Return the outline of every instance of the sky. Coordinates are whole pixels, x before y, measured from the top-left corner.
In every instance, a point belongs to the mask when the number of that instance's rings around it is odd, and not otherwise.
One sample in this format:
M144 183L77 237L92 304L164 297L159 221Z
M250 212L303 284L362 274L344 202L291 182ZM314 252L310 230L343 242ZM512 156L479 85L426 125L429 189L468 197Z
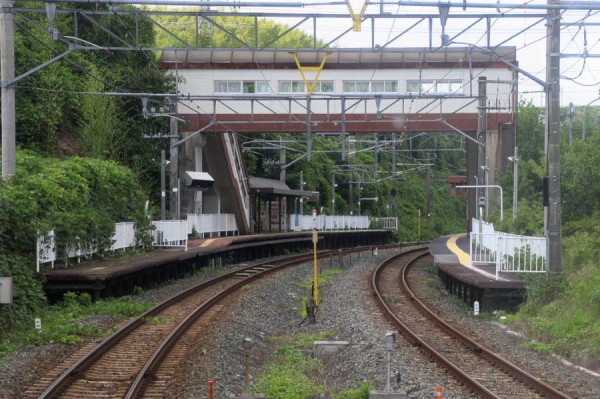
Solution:
M567 10L561 16L561 89L561 106L567 106L570 102L577 106L600 105L600 10L585 11ZM534 27L529 26L541 18L508 18L509 14L545 14L546 10L532 9L509 9L512 4L545 5L547 0L529 0L500 1L500 12L495 8L498 2L487 0L474 1L466 0L467 10L457 7L450 7L450 15L469 14L493 14L498 16L491 20L491 45L498 44L510 38L504 45L516 46L519 66L527 72L545 81L546 77L545 59L546 49L546 28L543 20ZM306 1L307 6L301 8L263 7L259 11L314 13L336 13L349 15L347 19L336 19L320 22L317 29L317 38L328 42L353 25L347 6L338 1L333 5ZM390 19L376 19L375 43L385 43L412 25L417 19ZM428 23L424 21L394 42L392 47L424 47L428 45L429 37ZM438 6L423 6L424 1L416 0L410 5L398 5L396 1L384 4L384 12L394 15L416 14L439 15ZM371 22L364 22L360 32L349 32L333 44L339 48L371 47ZM545 106L545 97L539 84L520 74L519 87L521 98L533 101L534 105ZM480 46L486 46L486 25L483 20L462 34L455 41ZM449 18L444 31L451 37L463 31L475 20L467 19ZM433 21L433 47L441 45L441 24L439 18ZM366 9L366 14L380 12L379 1L371 0ZM350 0L354 12L359 14L364 0ZM493 8L468 8L469 3L489 5ZM279 21L293 26L299 19L286 18ZM312 23L299 26L312 36ZM599 1L585 0L576 3L589 3L598 8ZM265 0L281 4L287 1ZM464 44L453 44L453 46L464 46ZM581 57L587 51L588 57ZM455 0L454 4L463 2ZM575 22L579 24L566 26Z

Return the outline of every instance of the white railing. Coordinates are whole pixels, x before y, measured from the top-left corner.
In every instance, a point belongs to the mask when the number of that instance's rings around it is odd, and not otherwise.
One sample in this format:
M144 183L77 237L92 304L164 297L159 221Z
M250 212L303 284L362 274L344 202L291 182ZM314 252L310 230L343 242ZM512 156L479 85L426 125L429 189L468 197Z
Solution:
M154 221L155 230L151 233L153 238L153 245L159 247L184 247L187 252L188 234L195 232L202 235L239 235L239 229L234 214L207 214L199 215L189 214L187 220L163 221ZM326 216L322 215L317 217L317 230L356 230L367 229L371 226L368 216ZM51 263L53 268L58 257L54 229L45 235L38 234L36 245L36 270L40 272L40 265L44 263ZM115 232L112 238L113 243L109 250L115 250L136 247L136 233L135 222L124 222L115 224ZM79 262L81 257L97 253L97 247L93 241L85 243L81 242L67 249L67 258L77 258ZM291 214L289 218L289 231L313 230L313 220L311 215L297 215ZM386 220L383 228L394 228L397 224L397 218L382 218Z
M45 236L38 233L36 248L36 269L39 273L41 264L50 262L53 269L58 256L56 245L56 239L54 229ZM135 247L136 243L135 230L135 222L123 222L115 224L115 232L112 238L113 243L109 250L115 250ZM92 255L97 252L97 246L90 244L79 243L67 249L67 258L77 258L79 263L81 256Z
M129 248L136 246L136 235L135 237L136 229L135 222L122 222L115 224L115 233L113 237L114 242L111 247L111 250L115 250Z
M473 218L472 225L472 230L470 238L470 255L472 263L491 263L496 265L496 280L498 277L499 272L526 272L530 273L543 272L547 272L546 251L546 237L540 237L522 236L495 231L492 224L481 222Z
M54 230L52 230L46 234L48 235L43 235L38 232L36 244L36 270L39 274L41 264L51 262L51 267L54 268L54 263L57 259L57 254L55 234Z
M369 217L365 216L329 216L321 215L316 217L316 228L319 230L351 230L368 229L370 225ZM313 230L313 219L312 215L307 215L291 214L289 217L289 230L294 231Z
M199 215L193 214L187 214L187 233L191 235L194 231L198 234L204 235L208 233L211 237L215 233L218 237L222 232L226 235L238 235L239 231L234 214L203 214Z
M381 217L379 218L374 218L372 219L372 223L373 223L381 226L379 228L386 230L398 230L398 218L396 217Z
M152 224L157 228L152 232L153 236L153 245L161 247L184 247L186 252L187 250L188 241L187 224L187 220L171 220L169 221L153 221Z

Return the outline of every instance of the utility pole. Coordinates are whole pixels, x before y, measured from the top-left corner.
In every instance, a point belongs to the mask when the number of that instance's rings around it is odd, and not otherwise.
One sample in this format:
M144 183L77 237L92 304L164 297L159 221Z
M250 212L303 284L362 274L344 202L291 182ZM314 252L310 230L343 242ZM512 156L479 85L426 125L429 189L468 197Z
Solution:
M478 78L478 92L479 96L478 103L478 124L477 141L479 142L478 149L477 174L477 179L479 183L483 182L487 185L486 176L486 162L487 116L487 111L486 107L487 101L487 79L484 75ZM476 198L475 203L479 203L480 198ZM485 200L487 205L488 198L486 196Z
M169 164L170 168L170 187L171 191L170 200L170 209L171 219L179 219L179 199L180 195L179 191L178 164L179 146L177 145L178 141L178 120L175 118L170 118L170 160ZM177 100L174 98L171 108L171 113L176 116L177 114Z
M280 136L280 144L279 142L280 150L280 162L279 160L280 168L280 181L284 183L285 183L286 179L286 169L285 165L286 163L286 149L285 149L282 136Z
M300 174L300 184L299 190L304 190L303 185L304 187L304 179L303 172L301 169ZM303 215L303 199L304 198L300 197L300 215Z
M548 118L547 129L547 166L548 180L547 249L548 271L554 273L559 273L561 269L561 258L562 254L561 241L561 204L560 181L560 50L560 20L561 10L548 8L547 13L546 81L548 86L546 98L546 114ZM548 0L548 5L559 5L561 0Z
M166 165L165 152L164 148L161 152L160 175L161 179L160 183L161 187L161 220L166 220L166 196L165 189L166 191L165 174L165 167Z
M14 3L12 0L0 0L0 64L1 102L2 152L2 176L3 180L7 180L16 173L16 134L15 111L15 86L9 82L13 80L15 76L14 37L14 22L12 10Z
M431 216L431 212L432 184L433 177L432 175L432 171L431 167L428 167L427 182L427 186L426 205L427 217L430 218Z

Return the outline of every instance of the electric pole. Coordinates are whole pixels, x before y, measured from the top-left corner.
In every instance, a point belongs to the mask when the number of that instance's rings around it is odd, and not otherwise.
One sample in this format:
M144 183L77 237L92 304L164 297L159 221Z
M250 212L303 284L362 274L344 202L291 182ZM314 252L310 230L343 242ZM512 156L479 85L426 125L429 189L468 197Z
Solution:
M2 152L2 177L5 181L16 173L16 134L15 111L15 86L11 83L15 76L14 37L14 22L12 10L14 3L12 0L0 0L0 64L1 102Z
M548 180L547 249L548 271L554 273L559 273L561 269L561 214L560 171L560 50L560 20L561 10L549 8L547 12L546 67L546 80L547 84L546 109L548 121L547 126L547 168ZM558 5L560 0L548 0L548 5Z

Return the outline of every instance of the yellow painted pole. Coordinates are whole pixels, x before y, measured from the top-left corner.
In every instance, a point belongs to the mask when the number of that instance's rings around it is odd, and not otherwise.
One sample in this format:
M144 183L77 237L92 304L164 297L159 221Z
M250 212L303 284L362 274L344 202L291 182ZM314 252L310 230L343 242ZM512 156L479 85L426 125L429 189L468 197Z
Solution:
M316 209L312 209L313 221L313 251L314 257L313 255L314 262L313 260L314 282L314 287L313 298L315 306L319 305L318 284L318 276L317 253L317 245L318 237L317 232L316 213L317 213Z

